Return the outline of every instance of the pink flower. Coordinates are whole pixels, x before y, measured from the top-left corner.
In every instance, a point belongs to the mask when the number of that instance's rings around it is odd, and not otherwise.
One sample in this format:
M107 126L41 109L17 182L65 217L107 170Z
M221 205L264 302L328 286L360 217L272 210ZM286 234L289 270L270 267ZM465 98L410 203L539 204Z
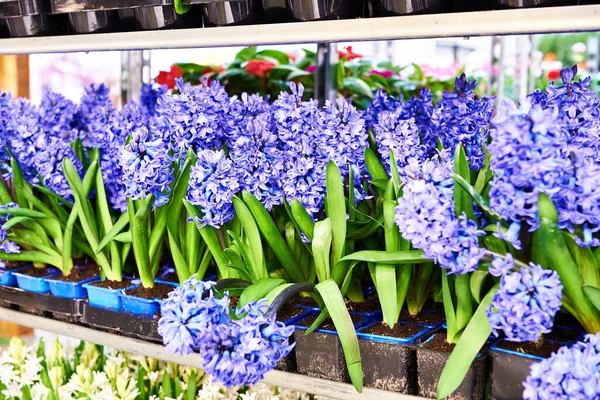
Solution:
M311 65L307 67L306 67L305 71L309 72L310 73L314 73L316 69L316 65Z
M394 73L393 72L388 70L384 71L372 70L370 73L373 75L378 75L386 79L387 79L394 75Z

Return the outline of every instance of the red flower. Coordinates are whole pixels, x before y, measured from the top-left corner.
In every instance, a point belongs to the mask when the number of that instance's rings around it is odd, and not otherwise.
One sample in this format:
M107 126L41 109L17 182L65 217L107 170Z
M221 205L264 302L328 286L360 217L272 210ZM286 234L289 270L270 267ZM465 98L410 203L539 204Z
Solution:
M316 65L311 65L307 67L306 67L305 71L306 71L310 73L314 73L316 70Z
M167 85L168 89L171 89L175 87L175 79L183 76L184 71L179 67L175 65L171 65L170 71L160 71L156 78L155 77L155 82L161 85Z
M247 63L245 67L247 71L251 75L262 77L264 76L277 65L273 63L265 60L252 60Z
M363 55L356 53L355 54L352 50L352 46L349 46L345 48L345 50L338 51L338 57L341 59L345 59L349 61L353 60L354 59L359 59L363 58Z
M378 75L386 79L387 79L394 75L395 74L391 71L384 71L372 70L371 72L372 76L373 74Z
M553 71L549 71L547 77L548 75L548 79L554 81L560 78L560 70L551 70Z

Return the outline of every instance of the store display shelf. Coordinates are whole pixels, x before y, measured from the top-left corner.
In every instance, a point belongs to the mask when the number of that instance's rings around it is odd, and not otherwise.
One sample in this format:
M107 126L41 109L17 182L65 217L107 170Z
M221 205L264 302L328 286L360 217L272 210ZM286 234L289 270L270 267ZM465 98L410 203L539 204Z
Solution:
M148 49L213 47L241 45L264 45L325 42L405 39L416 38L455 37L557 32L594 31L600 30L600 5L504 10L391 17L345 20L239 26L192 29L128 32L29 38L0 39L0 54L20 54L60 52Z
M87 341L120 350L132 352L151 357L188 366L200 368L201 364L198 355L178 356L168 352L164 346L97 330L75 324L68 323L0 307L0 320L9 321L32 328L46 331L73 338ZM423 398L374 389L365 388L361 394L357 393L352 385L314 378L297 374L279 371L272 371L266 375L264 382L291 389L334 398L342 398L346 400L375 399L404 400L415 400Z

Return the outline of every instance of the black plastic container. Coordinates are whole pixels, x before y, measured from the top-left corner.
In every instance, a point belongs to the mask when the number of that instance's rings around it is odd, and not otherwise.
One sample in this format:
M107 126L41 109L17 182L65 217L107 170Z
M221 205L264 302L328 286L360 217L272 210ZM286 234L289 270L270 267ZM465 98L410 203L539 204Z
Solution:
M295 349L297 366L298 373L309 376L324 379L340 382L350 382L349 375L342 346L336 331L319 328L309 335L304 335L309 326L303 325L308 318L318 315L318 312L314 311L296 325L295 339L296 343ZM363 316L353 314L356 330L370 321Z
M451 353L443 351L421 347L432 339L441 332L437 332L430 337L417 347L416 352L418 381L418 385L417 395L429 398L436 398L438 384L440 376ZM469 369L463 381L453 394L445 398L447 400L463 400L467 399L476 400L483 400L485 397L485 392L488 375L488 356L484 353L480 353L475 359Z
M183 23L182 21L183 17L179 14L177 14L173 5L169 5L167 6L141 7L133 9L138 28L144 30L152 30L168 28L182 27Z
M366 17L367 11L367 2L364 0L288 0L288 4L294 19L301 21L305 21L329 19L340 19Z
M48 4L40 0L10 0L6 1L0 1L0 18L6 18L6 23L11 37L19 37L60 34L65 25L61 24L64 20L59 16L53 16L48 14L49 10Z
M297 372L297 361L296 357L295 346L286 357L279 361L275 369L282 371L289 372ZM314 313L308 310L304 310L300 307L297 307L303 311L298 315L290 318L282 322L287 326L295 326L299 322L308 316L312 315ZM292 334L289 339L289 343L291 344L295 343L295 336L298 331L299 336L304 334L304 330L300 330L296 329Z
M374 13L379 16L388 16L403 15L446 11L448 7L446 0L373 0Z
M204 15L206 25L209 26L244 25L257 23L264 19L263 14L262 4L261 0L234 0L230 1L222 0L193 0L188 4L194 4L203 3Z
M146 317L137 316L126 313L91 306L87 303L83 303L83 310L82 323L98 329L104 330L112 333L116 333L149 341L162 343L162 338L158 333L158 316Z
M490 10L494 8L494 0L452 0L452 11L455 12L481 11L485 11Z
M27 291L14 287L0 286L0 306L15 309L32 314L48 317L59 320L69 322L80 322L82 315L82 305L84 301L76 299L72 299L57 297L51 294L38 293Z
M87 33L97 33L108 32L116 30L119 23L119 16L117 10L110 10L106 11L96 11L76 12L68 13L69 26L72 33L82 34Z
M385 390L398 392L406 394L414 394L416 390L417 367L415 350L409 346L415 344L430 331L430 329L416 324L399 323L399 325L415 327L418 331L407 338L397 338L364 332L373 326L381 324L381 320L364 326L357 333L363 368L363 381L365 386Z
M558 351L560 347L573 343L581 339L585 332L576 329L561 327L557 327L550 334L544 335L544 342L546 346L543 352L536 348L539 355L524 353L523 344L519 344L518 350L514 350L506 348L511 343L501 339L495 341L490 347L490 353L492 361L492 374L490 399L497 400L509 400L522 398L524 388L522 384L526 379L530 372L531 365L542 360L552 352Z
M289 22L294 20L290 8L288 7L287 0L262 0L263 9L267 21L272 22Z

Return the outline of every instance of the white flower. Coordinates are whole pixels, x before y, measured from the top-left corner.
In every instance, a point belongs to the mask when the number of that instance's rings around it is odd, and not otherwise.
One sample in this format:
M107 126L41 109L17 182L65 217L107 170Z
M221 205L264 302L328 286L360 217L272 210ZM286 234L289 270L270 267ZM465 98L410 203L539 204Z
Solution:
M31 387L30 391L32 400L45 400L47 399L49 394L50 394L50 389L47 388L47 387L40 383L36 383Z
M155 371L151 372L147 372L147 377L151 385L153 386L157 383L162 380L162 371Z
M116 382L116 390L120 400L135 400L139 393L136 380L132 378L130 379L126 377L122 376L118 376Z
M248 393L243 393L239 394L239 398L242 400L256 400L257 398L257 393L255 392L246 392Z
M57 388L61 386L63 382L64 378L64 371L62 366L53 366L48 373L48 374L51 384L53 388Z
M7 386L11 384L12 382L16 380L17 376L17 374L14 368L11 364L0 364L0 382Z
M31 385L39 380L40 378L39 374L42 369L41 363L43 359L39 357L28 356L25 361L21 367L21 373L17 380L23 385Z
M2 389L2 394L7 398L15 398L20 399L22 396L21 387L17 382L13 381L9 384L5 386L7 387L3 390Z

